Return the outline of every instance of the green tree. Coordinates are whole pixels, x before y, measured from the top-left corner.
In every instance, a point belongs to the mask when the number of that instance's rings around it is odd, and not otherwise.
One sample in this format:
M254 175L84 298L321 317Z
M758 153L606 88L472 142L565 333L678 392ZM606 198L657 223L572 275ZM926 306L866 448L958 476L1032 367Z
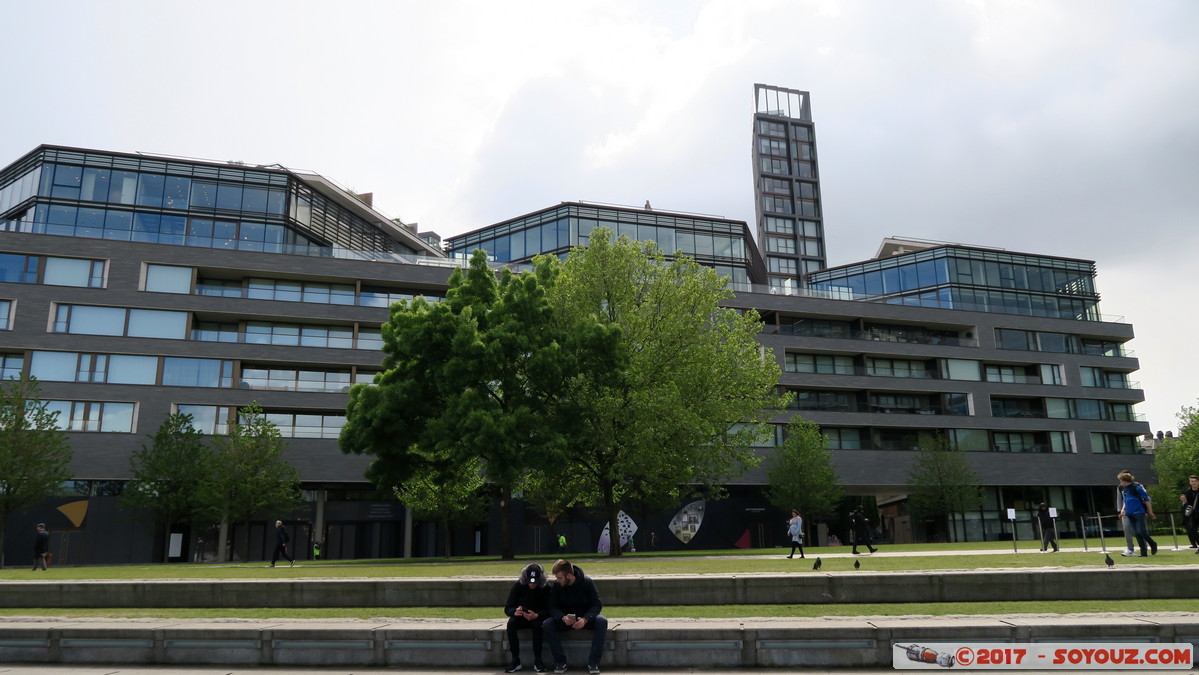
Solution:
M758 464L750 445L761 435L761 426L778 404L774 391L779 370L770 352L754 340L762 325L756 312L723 308L719 305L733 296L726 279L682 256L667 262L653 242L638 243L623 236L613 242L611 232L600 227L591 233L589 246L572 250L550 292L559 320L574 325L588 319L619 334L616 358L579 371L570 381L574 440L569 462L581 500L604 509L612 533L618 532L617 514L626 501L680 498L689 485L708 488L711 496L720 494L720 483ZM620 555L619 546L611 546L611 555Z
M57 419L59 413L49 409L48 404L40 399L40 388L35 379L23 375L19 379L7 380L0 383L0 568L4 566L3 551L8 521L11 514L34 506L43 500L54 495L71 476L69 466L72 459L71 446Z
M799 416L793 416L787 424L785 442L774 452L767 471L767 497L771 503L786 512L795 507L804 515L824 515L834 513L844 494L833 466L831 451L827 447L826 438L821 432L819 426Z
M238 419L230 424L227 435L214 436L216 489L225 517L231 521L238 517L243 523L243 560L249 560L249 536L251 520L256 513L268 511L290 511L299 502L299 472L282 457L287 446L278 429L266 416L258 403L254 402L238 411Z
M122 505L132 510L150 513L164 532L163 562L169 561L170 533L174 525L209 525L220 517L215 492L214 473L215 469L214 454L203 441L203 434L193 426L191 415L176 413L167 417L151 438L150 446L145 444L131 458L131 479L121 496Z
M485 520L487 501L483 490L485 483L482 473L483 462L478 458L464 462L432 463L423 466L408 477L400 488L395 489L396 497L412 510L415 518L439 523L443 529L445 559L452 556L453 526L479 523Z
M1153 469L1158 479L1158 485L1148 488L1158 513L1163 515L1171 510L1177 509L1180 503L1177 497L1189 487L1188 479L1189 475L1199 475L1199 408L1191 406L1181 408L1177 415L1180 424L1178 437L1164 440L1154 452Z
M457 269L451 277L445 301L435 304L419 298L394 304L383 330L383 371L372 384L352 387L340 443L343 452L375 455L367 476L384 490L405 486L412 475L435 469L438 462L483 460L483 476L497 489L501 511L502 557L512 559L511 514L512 491L519 478L531 468L563 462L566 445L561 412L567 380L584 364L614 351L614 340L596 326L576 331L553 319L553 311L544 291L557 277L556 259L540 259L532 271L517 275L505 268L497 279L482 250L473 253L467 273ZM432 471L448 479L453 475Z
M963 451L954 447L943 434L935 434L931 439L921 440L917 454L908 472L909 504L917 514L951 517L955 514L962 514L964 531L964 512L978 508L984 503L981 481L971 466Z

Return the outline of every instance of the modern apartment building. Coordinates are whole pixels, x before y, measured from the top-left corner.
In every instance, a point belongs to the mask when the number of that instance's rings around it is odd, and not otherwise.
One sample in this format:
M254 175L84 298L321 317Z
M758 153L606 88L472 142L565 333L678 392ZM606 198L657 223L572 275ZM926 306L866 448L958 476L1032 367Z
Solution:
M1077 515L1114 510L1113 475L1125 467L1147 478L1151 459L1136 440L1150 430L1133 410L1144 394L1131 379L1139 364L1127 347L1134 330L1099 314L1094 262L918 240L887 240L872 259L826 268L813 130L806 92L755 87L755 196L786 197L757 214L758 247L745 221L654 209L567 202L447 239L444 253L434 237L380 215L365 199L320 176L267 166L41 146L0 171L0 376L35 375L72 440L75 479L55 500L10 521L13 533L41 519L50 523L59 557L67 563L149 561L160 548L149 528L120 512L115 497L130 476L130 458L172 411L191 412L200 430L220 434L239 408L257 400L289 441L288 459L299 469L307 501L293 514L267 514L250 531L257 551L269 553L268 522L282 516L292 527L299 551L319 540L326 558L402 556L408 538L416 555L437 555L444 532L406 521L403 507L362 478L369 458L343 455L336 447L350 384L370 381L381 363L379 328L392 301L417 295L440 298L451 270L472 250L484 247L498 264L517 264L539 253L562 255L600 226L685 253L729 276L736 292L730 306L758 310L766 324L760 342L772 349L782 371L779 386L795 393L793 407L776 415L775 445L789 416L800 414L822 426L847 493L878 499L887 536L898 541L936 537L946 524L911 523L904 505L907 469L921 443L938 433L962 449L984 482L987 504L967 516L964 533L972 539L1011 536L1004 510L1048 501L1068 516L1062 531L1074 531ZM765 473L760 467L729 485L730 500L682 505L677 513L631 513L643 536L656 531L659 548L769 546L783 541L778 515L761 496ZM518 551L550 551L548 524L518 507ZM452 532L457 552L495 552L498 525ZM184 532L176 559L213 558L217 545L207 533ZM568 523L576 550L591 550L602 524L580 514ZM25 555L26 542L16 535L5 546L15 561ZM686 535L671 536L677 522L689 523Z

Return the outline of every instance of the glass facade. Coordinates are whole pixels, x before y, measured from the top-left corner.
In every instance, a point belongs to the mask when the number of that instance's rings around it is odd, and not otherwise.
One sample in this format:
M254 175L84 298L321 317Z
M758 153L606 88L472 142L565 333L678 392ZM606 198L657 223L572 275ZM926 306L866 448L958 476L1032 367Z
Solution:
M820 271L810 275L812 287L828 291L842 298L916 306L1087 320L1100 320L1093 261L1015 254L1001 251L949 246L944 246Z
M758 240L764 243L768 254L769 284L773 287L787 290L806 287L805 274L822 269L826 266L822 210L814 128L810 108L810 96L808 92L757 84L755 90L753 162L755 182L755 200Z
M592 231L599 227L609 228L617 237L623 235L635 240L656 242L666 257L682 253L730 278L736 283L756 282L760 277L753 268L755 251L744 222L673 213L569 203L448 239L446 244L451 257L467 258L474 249L482 248L497 262L524 262L539 254L565 256L572 247L587 244Z
M180 161L46 146L0 173L0 219L8 229L26 232L227 249L329 256L329 248L409 254L427 251L406 244L286 170Z

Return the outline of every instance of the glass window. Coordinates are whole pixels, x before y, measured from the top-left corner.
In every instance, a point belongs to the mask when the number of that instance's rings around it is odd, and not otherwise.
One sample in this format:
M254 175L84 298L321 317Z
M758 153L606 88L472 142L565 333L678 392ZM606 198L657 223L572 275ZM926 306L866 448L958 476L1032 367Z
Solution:
M1053 385L1062 385L1061 370L1057 364L1040 364L1039 367L1042 384Z
M17 254L0 254L0 282L19 283L36 283L37 279L38 258L34 256L28 256Z
M193 268L152 264L147 264L146 271L145 291L183 294L190 294L193 274Z
M0 354L0 379L18 379L23 371L24 359L21 354Z
M192 181L190 203L192 207L208 209L212 209L216 207L217 201L217 185L213 183L201 181Z
M108 355L108 373L106 382L116 384L155 385L157 376L158 358L149 356L119 355Z
M139 175L137 191L137 204L141 206L147 206L158 207L162 206L162 198L165 182L165 177L161 175L143 173Z
M129 313L129 326L127 335L133 337L143 337L181 339L185 338L188 314L183 312L156 310L132 309Z
M74 352L33 351L31 355L30 366L30 376L43 381L75 382L76 377L79 354Z
M43 283L51 285L86 287L93 287L101 284L92 283L95 281L92 271L95 261L82 259L47 257L45 264L45 271Z
M119 336L124 334L125 322L125 312L124 308L103 307L80 305L64 305L59 308L68 310L69 322L64 332L83 334Z
M110 170L90 167L83 170L80 199L84 201L107 202L109 194Z
M8 300L0 300L0 330L11 330L12 301Z
M162 385L167 386L210 387L227 387L232 386L231 374L232 370L232 362L213 359L186 358L166 357L163 361L163 370Z
M383 344L380 330L371 330L359 329L357 349L376 350L382 349Z
M109 192L108 202L131 205L135 204L138 173L131 171L113 170L110 175Z
M793 239L778 237L767 237L767 250L770 252L775 252L793 254L795 253L795 243Z
M997 345L999 349L1029 350L1029 337L1027 332L1022 330L1006 329L996 329Z
M960 380L977 381L981 379L979 367L979 362L974 360L954 359L942 359L942 372L944 377L953 380Z
M102 407L102 416L99 431L106 432L123 432L128 433L133 431L134 403L103 402Z
M241 185L221 183L217 188L217 198L216 205L218 209L227 210L241 210L242 206L242 195L243 189Z
M264 188L246 186L243 191L242 200L242 210L246 211L263 212L267 211L267 190Z

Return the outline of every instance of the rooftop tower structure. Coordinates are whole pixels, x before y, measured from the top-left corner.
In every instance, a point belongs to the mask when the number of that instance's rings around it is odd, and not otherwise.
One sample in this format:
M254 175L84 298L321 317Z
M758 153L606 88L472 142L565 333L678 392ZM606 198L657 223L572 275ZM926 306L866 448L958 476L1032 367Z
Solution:
M780 289L796 289L806 287L805 276L827 267L815 137L808 92L759 84L755 84L755 105L752 153L758 242L765 254L770 286Z

